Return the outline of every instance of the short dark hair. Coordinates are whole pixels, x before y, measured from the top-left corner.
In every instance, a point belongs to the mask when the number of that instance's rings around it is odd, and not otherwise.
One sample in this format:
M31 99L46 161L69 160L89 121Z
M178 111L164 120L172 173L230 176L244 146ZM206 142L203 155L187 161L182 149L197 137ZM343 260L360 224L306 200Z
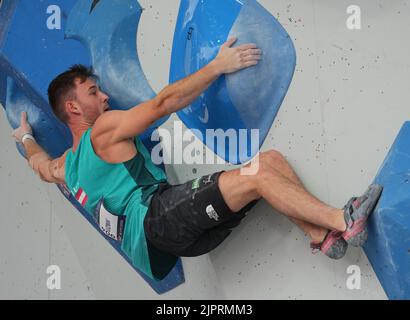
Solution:
M49 103L54 113L57 117L60 120L67 125L68 120L68 116L65 110L64 103L69 99L74 99L73 95L73 91L75 88L75 83L76 79L79 79L81 83L85 82L88 78L96 79L97 78L93 71L93 69L80 64L77 64L72 66L66 71L57 76L55 79L53 79L48 88L48 93Z

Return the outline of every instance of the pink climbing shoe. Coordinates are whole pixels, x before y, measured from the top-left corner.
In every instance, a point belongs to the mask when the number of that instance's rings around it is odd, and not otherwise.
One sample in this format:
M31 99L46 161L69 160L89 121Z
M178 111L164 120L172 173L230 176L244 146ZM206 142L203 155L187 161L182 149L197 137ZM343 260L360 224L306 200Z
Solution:
M344 207L344 218L347 226L346 230L341 234L345 241L350 245L358 247L363 246L367 239L367 230L366 225L368 217L373 211L382 193L382 186L376 184L372 184L361 197L352 197Z
M345 255L348 245L348 243L343 239L342 234L344 232L336 231L331 231L329 230L326 235L323 241L319 243L311 243L312 253L316 253L321 251L327 256L332 259L337 259L335 260L341 259Z

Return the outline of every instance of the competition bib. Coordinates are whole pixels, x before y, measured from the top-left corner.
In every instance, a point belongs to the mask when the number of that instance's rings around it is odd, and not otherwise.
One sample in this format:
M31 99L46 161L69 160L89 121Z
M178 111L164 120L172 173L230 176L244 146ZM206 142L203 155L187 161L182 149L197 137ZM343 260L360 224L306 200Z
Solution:
M94 216L98 224L101 231L107 236L117 241L122 241L126 217L124 216L120 216L114 215L107 211L103 204L104 197L99 202L96 208L95 214Z

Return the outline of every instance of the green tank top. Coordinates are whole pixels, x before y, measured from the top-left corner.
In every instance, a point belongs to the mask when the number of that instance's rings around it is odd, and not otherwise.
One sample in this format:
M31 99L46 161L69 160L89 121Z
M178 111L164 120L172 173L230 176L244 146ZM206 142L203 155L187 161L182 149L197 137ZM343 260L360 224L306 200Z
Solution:
M152 194L156 191L159 183L166 181L166 176L163 170L154 165L148 151L137 136L134 141L138 154L132 159L126 162L118 164L110 164L101 159L94 151L90 138L91 128L82 135L75 154L71 149L67 154L65 165L65 179L68 188L89 214L93 215L100 200L104 198L103 204L107 211L114 215L126 215L126 222L121 247L123 251L137 268L154 279L150 265L143 223Z

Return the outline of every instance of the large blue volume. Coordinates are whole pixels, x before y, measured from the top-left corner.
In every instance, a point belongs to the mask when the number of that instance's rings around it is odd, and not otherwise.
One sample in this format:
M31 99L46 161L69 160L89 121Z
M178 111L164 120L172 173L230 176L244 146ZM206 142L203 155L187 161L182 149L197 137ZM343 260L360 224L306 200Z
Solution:
M375 182L380 184L384 187L382 195L368 225L369 237L365 247L365 252L387 295L391 299L410 299L410 122L406 122L401 129L394 143L384 161L376 177Z
M55 76L74 64L93 65L99 77L99 84L111 97L110 104L113 109L127 109L145 100L152 98L155 94L149 85L140 67L135 40L138 25L142 10L137 0L81 0L77 1L51 0L36 1L28 0L1 1L0 14L0 101L5 108L8 120L13 128L19 127L20 111L27 111L29 121L32 125L35 136L42 147L53 157L61 156L72 144L72 137L68 128L55 118L47 101L47 88L49 83ZM166 278L161 281L155 281L136 270L158 294L169 291L185 281L180 259L176 266ZM92 218L63 186L59 185L60 190L78 210L106 239L123 257L130 264L130 260L123 254L118 243L104 235ZM153 146L150 137L152 130L165 121L164 117L146 132L142 139L150 150ZM20 151L24 156L24 149L18 146ZM61 28L57 20L61 16Z
M172 83L200 69L212 60L217 54L221 45L229 38L235 37L239 39L235 46L245 43L256 43L263 52L263 59L258 65L220 78L203 94L188 107L178 112L178 115L188 128L192 129L198 138L223 159L234 164L246 162L258 152L270 129L291 82L296 64L296 53L291 39L285 30L275 18L255 0L181 0L173 45L170 74L170 82ZM259 141L252 137L252 129L259 130ZM207 129L215 130L222 129L218 131L209 131L207 136ZM228 138L224 139L223 132Z

